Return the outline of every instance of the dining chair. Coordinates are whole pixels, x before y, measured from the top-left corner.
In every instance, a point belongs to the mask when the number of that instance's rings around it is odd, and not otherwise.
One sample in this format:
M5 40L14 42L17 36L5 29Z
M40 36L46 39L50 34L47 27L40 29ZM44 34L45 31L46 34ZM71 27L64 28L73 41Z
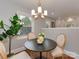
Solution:
M5 47L3 43L1 41L0 44L0 59L31 59L31 57L24 51L16 54L10 57L7 57L7 55L5 51Z
M61 55L62 59L64 59L63 54L64 56L64 49L67 39L66 35L65 34L61 34L57 36L57 40L56 43L57 41L57 46L51 53L53 57L53 59L56 57L60 57Z
M4 49L3 51L0 47L0 59L8 59L7 56L7 55L4 51Z
M33 32L31 32L27 34L27 40L35 39L36 37L35 33ZM34 55L33 51L30 51L30 55L34 56L32 55ZM27 51L28 53L28 50Z
M0 59L7 59L7 55L6 54L5 55L6 51L5 47L2 41L0 41Z
M6 50L4 45L2 41L0 41L0 49L2 49L6 54Z
M28 32L27 38L28 40L36 38L36 36L34 32L30 32L29 34Z

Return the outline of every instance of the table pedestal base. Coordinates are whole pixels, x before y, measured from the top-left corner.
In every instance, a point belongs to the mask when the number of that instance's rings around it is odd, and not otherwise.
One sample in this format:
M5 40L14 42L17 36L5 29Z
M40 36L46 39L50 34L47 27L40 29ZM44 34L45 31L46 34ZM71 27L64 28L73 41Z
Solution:
M34 58L36 59L48 59L42 56L41 58L39 57Z
M34 59L48 59L42 56L42 52L40 52L40 56Z

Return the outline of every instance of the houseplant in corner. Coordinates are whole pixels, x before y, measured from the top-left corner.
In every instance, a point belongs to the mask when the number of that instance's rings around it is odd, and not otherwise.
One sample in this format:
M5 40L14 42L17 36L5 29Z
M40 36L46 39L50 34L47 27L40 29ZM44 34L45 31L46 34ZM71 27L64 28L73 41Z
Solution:
M11 40L13 36L17 35L18 32L22 26L21 20L19 18L17 14L16 14L10 18L10 21L11 25L7 27L9 28L7 29L5 29L5 27L6 23L5 25L1 19L0 24L0 28L4 30L5 31L1 33L3 34L0 34L0 39L1 41L6 38L8 37L9 39L9 55L7 56L11 56L12 55L11 52Z

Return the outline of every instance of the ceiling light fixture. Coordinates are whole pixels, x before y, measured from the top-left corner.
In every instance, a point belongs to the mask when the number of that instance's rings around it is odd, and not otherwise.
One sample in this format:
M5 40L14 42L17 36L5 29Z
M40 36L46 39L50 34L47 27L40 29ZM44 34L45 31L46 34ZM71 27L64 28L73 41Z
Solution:
M43 11L41 4L41 0L38 0L38 3L37 14L34 9L32 9L31 14L34 18L38 18L38 17L42 18L46 18L44 17L47 16L47 10L45 10Z

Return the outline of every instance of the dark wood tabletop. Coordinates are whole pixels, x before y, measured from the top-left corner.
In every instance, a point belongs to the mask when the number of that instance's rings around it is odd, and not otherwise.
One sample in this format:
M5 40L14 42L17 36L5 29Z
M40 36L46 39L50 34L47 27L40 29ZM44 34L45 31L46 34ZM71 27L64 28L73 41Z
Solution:
M46 38L45 37L45 42L44 40L43 44L38 44L36 41L36 39L27 40L25 43L25 47L30 50L40 52L49 51L55 49L57 45L57 43L53 40Z

